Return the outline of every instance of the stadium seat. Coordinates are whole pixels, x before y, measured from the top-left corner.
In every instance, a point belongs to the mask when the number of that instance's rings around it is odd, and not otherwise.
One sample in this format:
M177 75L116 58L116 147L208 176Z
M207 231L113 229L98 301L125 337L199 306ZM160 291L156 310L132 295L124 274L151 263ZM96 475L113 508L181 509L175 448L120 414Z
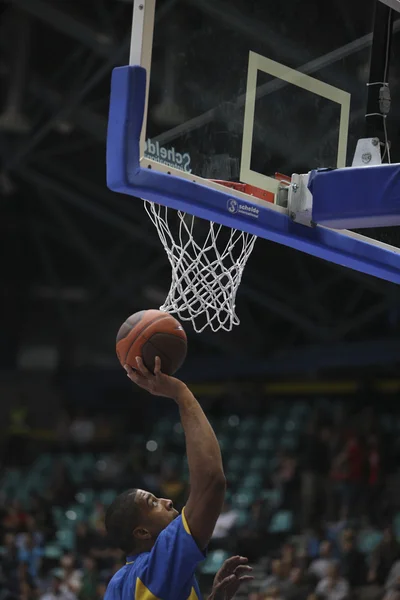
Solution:
M292 512L288 511L278 511L272 518L269 528L269 533L287 533L292 530L293 524L293 517Z
M374 551L382 539L382 532L375 530L368 530L366 531L361 531L358 537L357 541L358 549L363 553L367 555Z
M63 549L70 550L74 549L75 543L75 535L74 531L66 529L67 530L60 530L56 532L56 537L58 542Z
M44 553L43 554L45 558L50 559L54 559L58 560L62 555L62 551L60 547L56 545L46 545L44 549Z
M235 507L244 509L245 508L249 508L256 499L257 495L254 491L241 487L238 492L233 495L232 500L232 505Z
M221 567L225 560L229 557L229 553L223 550L216 550L209 553L206 559L200 566L200 571L204 574L212 575L216 574Z

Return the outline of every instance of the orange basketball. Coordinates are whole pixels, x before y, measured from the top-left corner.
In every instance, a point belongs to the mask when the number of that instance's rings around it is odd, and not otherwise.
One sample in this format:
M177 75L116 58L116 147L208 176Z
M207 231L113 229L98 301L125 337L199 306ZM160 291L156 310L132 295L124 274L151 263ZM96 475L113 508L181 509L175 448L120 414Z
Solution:
M143 310L130 316L119 329L116 340L116 350L119 361L123 365L127 364L136 369L136 357L140 356L143 360L144 364L150 371L154 372L155 357L159 356L161 360L161 371L172 376L182 365L187 355L187 337L182 325L168 313L157 310Z

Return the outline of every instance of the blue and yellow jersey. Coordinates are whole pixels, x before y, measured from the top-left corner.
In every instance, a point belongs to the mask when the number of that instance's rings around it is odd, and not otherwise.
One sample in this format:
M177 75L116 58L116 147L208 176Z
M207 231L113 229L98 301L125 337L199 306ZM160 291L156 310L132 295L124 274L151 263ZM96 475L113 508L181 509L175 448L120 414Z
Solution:
M197 566L205 557L198 547L190 532L184 513L169 524L159 535L154 546L151 551L128 557L126 565L115 574L108 585L104 600L200 600L201 596L194 573Z

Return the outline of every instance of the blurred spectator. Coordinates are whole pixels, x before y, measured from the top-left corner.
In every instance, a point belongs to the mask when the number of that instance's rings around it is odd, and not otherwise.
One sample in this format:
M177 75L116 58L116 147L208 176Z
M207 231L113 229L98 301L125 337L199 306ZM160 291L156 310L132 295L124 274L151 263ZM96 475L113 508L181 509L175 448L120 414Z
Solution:
M373 526L379 526L381 522L380 500L382 489L382 458L377 436L373 434L368 437L367 454L367 510L370 521Z
M86 416L85 412L82 410L80 410L77 415L72 421L69 428L70 437L72 442L76 448L82 448L86 446L92 442L94 438L95 432L95 426L93 420Z
M340 576L339 566L335 563L334 563L329 566L328 575L319 582L316 589L316 593L317 597L326 600L345 600L349 595L350 589L348 581L344 578Z
M346 513L346 518L352 518L356 516L360 505L360 500L362 499L363 489L364 461L364 455L362 446L359 438L355 433L351 433L347 442L346 449L346 458L348 466L348 491Z
M355 533L351 530L345 530L342 535L341 556L341 572L342 574L352 587L363 585L366 581L366 565L364 555L356 548L356 538Z
M332 550L332 546L331 541L325 540L320 543L319 550L319 556L311 562L309 569L309 573L314 576L319 580L327 577L330 566L334 563L333 555Z
M330 467L330 445L331 433L329 428L325 426L317 429L313 421L309 426L309 430L302 440L301 449L301 462L302 466L301 477L301 499L303 516L302 521L303 527L307 528L311 526L324 515L326 509L327 477Z
M270 594L272 590L278 590L280 594L284 593L290 587L289 576L290 570L284 565L280 559L274 559L271 563L271 570L270 574L261 584L261 593Z
M400 558L400 545L394 536L393 529L390 527L386 527L383 532L383 538L377 547L373 552L371 558L370 567L368 575L368 579L369 583L376 582L381 585L384 584L394 563Z
M99 577L95 560L90 557L86 557L83 562L82 580L79 595L79 600L91 600L95 597L97 585Z
M89 555L92 545L93 537L89 529L88 523L84 522L81 522L77 524L75 532L75 547L77 552L79 556L85 556Z
M40 600L77 600L77 596L70 590L63 585L63 578L61 574L56 574L52 579L50 587L48 591L40 597Z
M286 600L306 600L313 591L314 588L311 582L307 580L304 570L298 567L296 567L291 570L289 580L289 584L284 596Z
M24 539L19 550L18 557L19 561L27 565L28 571L34 581L38 575L38 574L43 553L42 549L35 541L33 534L29 532L25 534Z
M237 510L231 507L230 503L225 502L220 515L217 520L211 541L211 547L228 548L231 546L231 534L239 518L239 514Z
M76 568L76 560L75 556L71 553L67 553L60 559L60 564L62 571L62 575L63 581L61 589L64 593L67 592L71 592L76 595L78 594L81 588L82 582L82 572Z
M287 509L291 509L296 505L298 500L297 495L298 488L297 471L297 460L289 451L281 451L277 457L277 466L273 478L274 488L280 490L282 499L281 502L281 508Z
M181 506L183 505L186 488L185 482L179 476L175 469L170 466L166 466L163 471L162 476L160 483L160 491L162 497L170 499L174 502L175 506Z

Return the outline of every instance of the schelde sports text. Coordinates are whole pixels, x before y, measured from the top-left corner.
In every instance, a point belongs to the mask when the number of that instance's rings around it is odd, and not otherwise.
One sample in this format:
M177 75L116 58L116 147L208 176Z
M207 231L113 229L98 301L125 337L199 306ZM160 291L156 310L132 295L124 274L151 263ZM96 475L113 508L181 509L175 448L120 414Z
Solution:
M190 169L191 159L188 153L183 154L176 151L174 147L168 149L160 145L158 141L154 142L149 138L145 143L145 156L148 158L154 159L158 162L184 171L191 174L191 167Z

